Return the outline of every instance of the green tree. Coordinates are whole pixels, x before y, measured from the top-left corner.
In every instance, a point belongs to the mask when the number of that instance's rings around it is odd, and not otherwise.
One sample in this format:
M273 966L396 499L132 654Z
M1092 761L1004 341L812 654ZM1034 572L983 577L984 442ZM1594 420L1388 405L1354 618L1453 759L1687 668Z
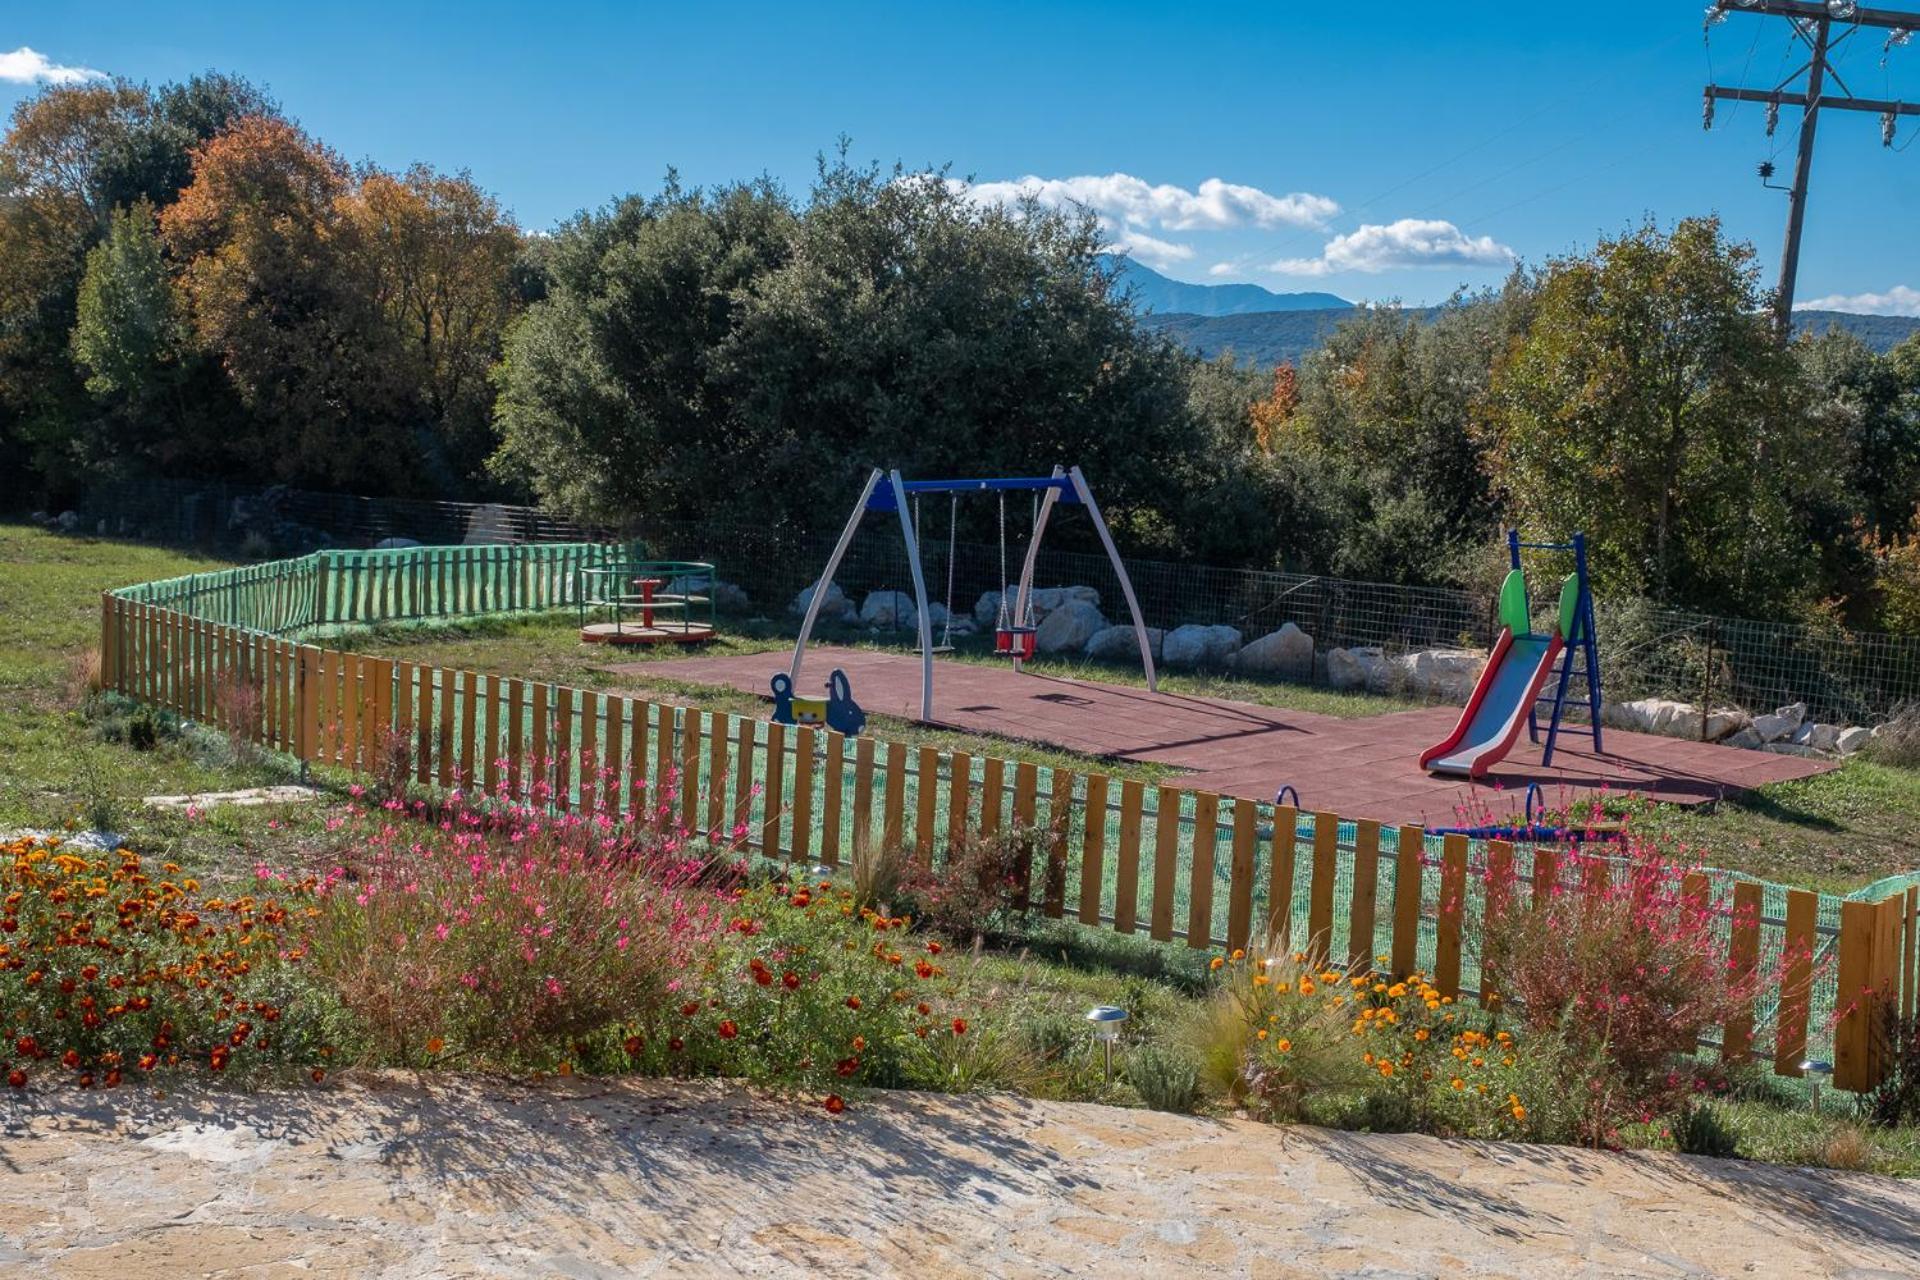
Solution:
M132 406L153 400L159 369L170 357L176 338L171 289L150 206L143 203L114 212L107 238L88 252L84 276L78 293L76 323L70 339L74 358L86 373L86 388L96 396L115 399Z
M1492 477L1513 518L1546 533L1587 532L1597 585L1604 593L1641 594L1711 609L1764 609L1812 590L1816 557L1802 521L1804 496L1832 482L1808 417L1796 366L1769 334L1751 246L1727 241L1716 218L1694 218L1665 233L1650 223L1599 244L1592 254L1552 259L1542 275L1526 335L1495 365L1482 419Z
M1179 490L1218 468L1203 452L1187 402L1187 357L1140 333L1099 264L1100 234L1090 221L1037 210L981 210L939 178L855 167L827 161L804 209L766 181L705 192L668 189L577 220L556 236L547 254L549 293L514 326L499 374L500 470L527 477L543 500L615 524L644 517L746 521L763 530L816 529L838 518L866 466L885 465L924 475L1018 473L1072 460L1085 466L1117 526L1156 536L1171 528ZM728 480L747 474L770 478L752 486Z

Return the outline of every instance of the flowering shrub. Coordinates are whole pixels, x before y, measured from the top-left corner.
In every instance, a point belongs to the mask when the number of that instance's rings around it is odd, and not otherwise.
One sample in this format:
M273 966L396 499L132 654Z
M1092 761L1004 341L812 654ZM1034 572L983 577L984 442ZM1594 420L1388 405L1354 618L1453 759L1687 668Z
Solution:
M1565 855L1558 880L1541 896L1520 892L1514 883L1489 883L1482 963L1516 1022L1539 1036L1556 1035L1564 1041L1573 1075L1566 1083L1578 1115L1578 1137L1593 1143L1612 1142L1621 1123L1642 1122L1683 1107L1694 1089L1693 1073L1679 1061L1694 1052L1702 1032L1722 1025L1777 974L1734 974L1718 919L1708 903L1685 895L1681 872L1644 841L1632 840L1625 847L1631 859L1622 875L1611 874L1610 864L1593 856Z
M1235 1099L1268 1119L1293 1120L1322 1091L1357 1091L1374 1100L1373 1111L1399 1119L1395 1127L1486 1137L1517 1137L1530 1133L1528 1106L1516 1087L1521 1050L1514 1037L1479 1009L1457 1004L1418 973L1398 982L1363 971L1314 967L1303 952L1252 961L1237 950L1230 959L1218 960L1220 987L1214 998L1207 1057L1217 1083L1223 1061L1232 1061Z
M833 1100L858 1085L897 1085L914 1073L942 1043L967 1037L970 1023L945 1009L940 994L945 984L941 942L910 933L908 920L855 906L855 894L824 881L816 885L767 884L748 891L732 907L733 914L694 970L668 984L672 999L666 1014L632 1036L627 1050L640 1063L676 1073L736 1076L763 1083L823 1091Z
M945 861L936 868L908 864L900 869L898 883L900 895L924 925L959 944L976 944L1005 925L1017 899L1024 890L1033 850L1042 837L1043 828L1001 830L985 837L972 832L949 847Z
M650 1016L670 999L669 980L692 963L729 918L735 873L707 858L689 858L684 837L614 822L602 813L547 814L528 805L471 806L456 796L436 812L392 798L375 807L356 805L336 825L344 834L342 860L319 885L323 909L312 933L313 965L338 987L342 1003L360 1021L372 1057L409 1063L458 1060L541 1066L570 1060L583 1037Z
M312 883L274 883L275 896L211 896L173 864L163 864L157 879L131 851L68 851L58 839L24 840L0 846L0 1057L9 1085L19 1089L36 1077L66 1078L82 1087L114 1087L126 1078L169 1067L226 1071L273 1063L312 1063L326 1056L315 1022L295 997L301 949L293 937L296 925L315 910Z

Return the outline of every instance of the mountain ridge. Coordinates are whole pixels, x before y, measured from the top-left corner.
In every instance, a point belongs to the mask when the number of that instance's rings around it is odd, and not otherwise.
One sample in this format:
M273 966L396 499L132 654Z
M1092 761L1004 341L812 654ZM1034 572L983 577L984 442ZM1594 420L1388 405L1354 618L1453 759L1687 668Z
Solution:
M1124 255L1103 254L1103 264L1115 271L1114 292L1129 298L1137 310L1159 314L1176 314L1209 317L1352 308L1354 304L1336 295L1323 292L1279 293L1253 283L1210 285L1176 281Z

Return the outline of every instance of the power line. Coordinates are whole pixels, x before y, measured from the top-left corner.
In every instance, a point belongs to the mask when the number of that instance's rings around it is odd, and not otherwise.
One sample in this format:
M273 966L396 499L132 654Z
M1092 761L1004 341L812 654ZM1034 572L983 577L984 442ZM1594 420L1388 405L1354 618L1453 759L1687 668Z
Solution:
M1716 101L1766 103L1769 135L1782 105L1802 108L1792 183L1787 189L1789 212L1775 300L1775 330L1783 343L1792 333L1792 309L1817 124L1822 109L1869 112L1880 115L1883 145L1892 147L1897 121L1902 116L1920 116L1920 104L1854 96L1837 69L1834 51L1866 28L1889 31L1882 57L1920 28L1920 13L1866 7L1849 0L1715 0L1708 23L1718 22L1724 14L1738 12L1789 19L1793 41L1805 47L1809 55L1805 63L1768 90L1707 84L1703 104L1703 124L1711 129ZM1772 160L1759 167L1763 182L1773 176ZM1790 91L1792 84L1805 78L1801 92ZM1827 82L1830 76L1838 92L1829 92Z

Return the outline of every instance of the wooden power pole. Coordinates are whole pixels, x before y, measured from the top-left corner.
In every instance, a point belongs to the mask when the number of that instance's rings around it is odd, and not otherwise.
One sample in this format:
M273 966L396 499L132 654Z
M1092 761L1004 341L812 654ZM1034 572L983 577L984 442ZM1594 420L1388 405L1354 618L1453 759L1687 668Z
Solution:
M1887 30L1886 48L1903 43L1920 27L1920 13L1866 7L1848 0L1715 0L1710 22L1725 13L1748 13L1790 19L1794 40L1806 46L1808 59L1770 90L1709 84L1705 89L1704 122L1710 128L1716 100L1758 102L1768 105L1768 134L1773 132L1780 106L1799 106L1802 112L1792 183L1788 189L1789 209L1775 302L1775 326L1781 342L1791 337L1793 301L1818 118L1823 109L1871 112L1881 116L1883 144L1890 146L1898 117L1920 115L1920 105L1854 96L1831 64L1830 53L1864 28ZM1771 177L1771 163L1761 167L1762 179ZM1804 87L1796 92L1792 86L1804 76ZM1840 93L1829 94L1829 77Z

